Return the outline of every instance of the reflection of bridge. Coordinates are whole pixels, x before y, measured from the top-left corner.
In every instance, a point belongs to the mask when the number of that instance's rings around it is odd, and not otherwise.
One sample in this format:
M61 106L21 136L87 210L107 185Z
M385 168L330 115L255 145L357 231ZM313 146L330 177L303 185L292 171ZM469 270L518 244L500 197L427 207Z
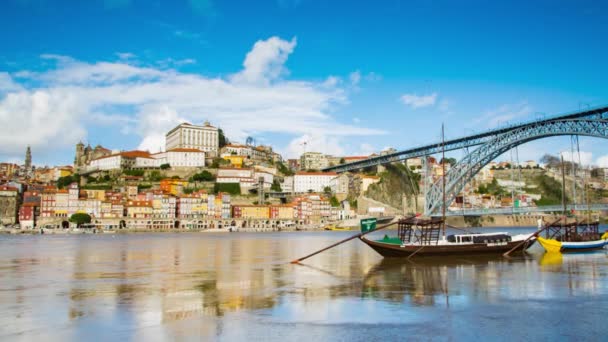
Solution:
M571 113L544 118L532 121L491 130L481 133L435 143L347 164L327 168L325 171L347 172L417 157L423 157L442 152L456 150L475 146L476 148L456 164L452 166L445 176L445 205L448 207L471 179L487 164L509 150L527 142L548 137L564 135L597 137L608 138L608 107L604 106ZM443 201L443 194L442 179L438 179L425 190L425 215L437 215L442 211Z
M523 214L543 212L548 213L546 212L563 213L563 205L551 205L553 206L527 207L512 207L490 208L477 208L454 210L446 210L446 216L470 216L493 215L500 215ZM584 212L589 210L594 211L604 211L608 210L608 204L598 204L584 205L579 204L575 205L567 205L566 208L568 212Z

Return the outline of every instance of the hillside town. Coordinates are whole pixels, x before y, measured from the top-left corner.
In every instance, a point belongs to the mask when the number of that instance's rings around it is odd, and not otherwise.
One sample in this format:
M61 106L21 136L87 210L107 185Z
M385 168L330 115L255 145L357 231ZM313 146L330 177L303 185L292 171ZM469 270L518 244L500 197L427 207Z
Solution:
M389 184L391 168L377 167L357 173L322 172L326 168L395 152L393 148L366 156L332 156L317 152L303 152L299 159L285 159L270 146L256 145L252 137L242 144L229 141L221 129L206 122L201 125L181 123L167 133L164 151L156 153L138 150L111 150L99 145L94 147L80 143L76 144L73 164L49 167L34 167L31 148L27 148L23 165L0 163L0 226L25 230L44 228L76 228L84 223L99 230L165 230L178 229L211 230L246 229L274 230L319 229L331 223L347 225L360 217L391 216L420 212L424 198L421 190L430 182L436 181L456 163L456 159L413 158L401 163L402 176L411 179L411 187L405 190L381 185ZM542 165L532 160L521 162L492 162L486 165L451 205L450 209L520 207L553 204L559 200L547 193L546 182L560 180L561 168L554 160ZM586 190L600 192L599 200L606 200L601 194L608 189L608 173L606 169L577 168L565 167L567 180L579 188L580 202ZM83 214L89 218L82 222L73 217ZM401 193L388 199L387 194Z

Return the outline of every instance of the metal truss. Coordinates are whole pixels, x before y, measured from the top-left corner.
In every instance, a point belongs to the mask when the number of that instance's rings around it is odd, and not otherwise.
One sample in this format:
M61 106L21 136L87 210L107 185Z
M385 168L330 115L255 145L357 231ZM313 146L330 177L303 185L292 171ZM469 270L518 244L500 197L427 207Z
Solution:
M541 120L524 125L519 125L498 134L488 140L452 167L446 174L446 185L445 189L446 195L446 208L450 205L468 182L486 165L502 154L515 147L530 141L553 136L566 135L579 135L603 138L608 138L608 123L605 119L604 114L588 119L584 117L556 120ZM430 216L437 215L441 212L443 203L442 182L441 178L430 185L426 192L425 214Z
M543 206L537 207L533 206L529 207L521 207L483 208L476 208L457 210L452 210L446 211L446 216L471 216L494 215L500 215L523 214L543 212L552 212L561 213L563 210L563 206L559 205L554 205L550 206ZM594 211L603 211L608 210L608 204L600 204L582 205L579 204L575 205L567 205L565 209L569 212L573 210L575 211L584 212L589 210Z
M324 169L324 171L333 171L339 173L358 170L374 166L405 160L412 158L436 154L443 150L448 151L456 150L485 144L493 140L497 136L518 129L533 126L544 123L572 119L593 119L597 120L608 119L608 106L603 106L554 116L540 118L533 121L507 126L477 134L446 140L445 143L438 142L393 153L370 158L363 160L351 163L334 166Z

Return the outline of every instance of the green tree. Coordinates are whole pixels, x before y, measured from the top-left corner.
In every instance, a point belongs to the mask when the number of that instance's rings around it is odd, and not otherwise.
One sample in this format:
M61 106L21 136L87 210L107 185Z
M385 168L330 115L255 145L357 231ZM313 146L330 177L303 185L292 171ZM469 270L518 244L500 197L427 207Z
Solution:
M332 191L331 187L327 186L325 186L323 190L323 191L326 195L330 195L332 192Z
M340 203L336 197L337 196L332 196L330 199L330 205L333 207L339 207L340 205Z
M277 166L278 171L282 173L283 175L287 176L291 176L295 173L287 167L281 162L277 162L276 166Z
M457 162L458 161L454 158L445 158L445 162L451 166L455 165ZM443 159L441 159L440 162L441 165L443 163Z
M213 174L206 170L203 170L203 171L194 175L189 179L192 181L202 182L205 181L211 181L215 180L215 176Z
M139 177L144 176L144 170L124 170L123 173L124 174L128 176L135 176Z
M91 217L89 214L83 213L74 213L69 219L69 221L73 223L76 223L79 228L82 224L83 224L92 222L91 221Z
M154 182L162 180L164 178L163 174L159 171L157 170L151 171L148 177L150 181L154 181Z
M225 147L226 145L230 143L228 139L226 137L222 129L220 128L218 128L218 132L219 148Z
M79 183L80 181L80 175L76 174L74 174L70 176L60 177L57 181L57 187L61 189L65 188L66 187L72 183Z
M214 188L214 193L216 193L225 192L233 195L237 195L241 193L240 184L238 183L215 183Z
M278 180L276 179L274 179L270 189L273 191L277 192L281 192L282 190L282 189Z
M217 158L214 158L210 167L211 168L217 169L218 168L222 165L228 164L231 162L229 161L219 157L215 157Z
M168 163L163 163L165 164L161 164L160 167L161 170L166 170L171 168L170 164Z
M339 163L341 165L346 163L345 158L340 158Z

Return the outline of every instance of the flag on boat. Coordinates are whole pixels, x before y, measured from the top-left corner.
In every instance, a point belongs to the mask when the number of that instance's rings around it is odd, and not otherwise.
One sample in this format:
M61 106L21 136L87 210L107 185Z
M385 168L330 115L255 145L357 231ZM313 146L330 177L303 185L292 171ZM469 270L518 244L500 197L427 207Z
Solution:
M361 228L361 232L364 233L372 231L376 229L377 223L377 219L375 218L365 218L367 219L362 219L360 222Z

